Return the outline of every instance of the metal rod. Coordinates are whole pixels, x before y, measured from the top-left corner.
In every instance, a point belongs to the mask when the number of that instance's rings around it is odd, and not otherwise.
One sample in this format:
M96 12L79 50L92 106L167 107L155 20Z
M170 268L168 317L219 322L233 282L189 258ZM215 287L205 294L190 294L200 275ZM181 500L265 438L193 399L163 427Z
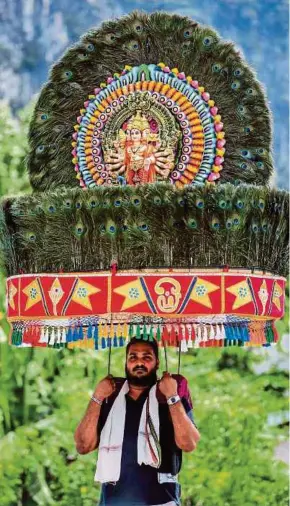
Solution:
M178 375L180 374L181 362L181 341L179 341L179 345L178 358Z
M168 363L167 350L167 346L165 341L163 342L164 350L165 360L165 364L166 372L168 372Z
M109 350L108 365L108 376L110 375L111 363L111 356L112 344L112 340L113 339L109 338Z

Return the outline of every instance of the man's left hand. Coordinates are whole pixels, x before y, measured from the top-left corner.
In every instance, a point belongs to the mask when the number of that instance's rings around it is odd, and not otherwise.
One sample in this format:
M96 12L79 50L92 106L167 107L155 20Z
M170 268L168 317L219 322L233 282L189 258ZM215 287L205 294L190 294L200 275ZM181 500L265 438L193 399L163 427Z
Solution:
M164 372L162 377L160 381L159 382L159 389L160 391L167 399L173 396L177 395L177 381L173 378L171 376L168 372Z

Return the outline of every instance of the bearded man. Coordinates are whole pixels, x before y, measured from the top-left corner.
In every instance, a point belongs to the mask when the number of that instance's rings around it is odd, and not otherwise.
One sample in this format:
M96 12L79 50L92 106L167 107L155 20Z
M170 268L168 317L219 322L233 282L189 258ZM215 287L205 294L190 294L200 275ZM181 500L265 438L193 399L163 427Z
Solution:
M109 376L98 382L86 412L75 433L75 440L78 453L83 454L99 449L95 480L102 483L100 506L173 506L180 505L180 487L177 476L181 468L182 460L182 451L189 452L194 451L200 437L199 432L193 420L192 405L186 379L179 375L172 376L164 372L161 380L157 382L157 372L159 365L157 341L149 342L133 338L126 348L126 379Z

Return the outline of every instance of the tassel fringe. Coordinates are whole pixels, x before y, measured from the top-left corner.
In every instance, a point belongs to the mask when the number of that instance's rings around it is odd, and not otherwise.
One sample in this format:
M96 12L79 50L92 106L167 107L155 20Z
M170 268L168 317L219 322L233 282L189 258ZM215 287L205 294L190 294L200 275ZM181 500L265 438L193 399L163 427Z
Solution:
M160 346L174 346L185 352L192 348L239 346L270 346L277 343L279 337L273 321L251 321L249 322L209 324L197 323L189 324L177 323L147 324L123 323L113 324L100 322L87 324L80 323L63 326L39 324L34 324L19 322L12 323L12 328L10 336L10 344L17 346L24 346L60 348L80 348L97 350L102 349L123 347L134 337L141 340L150 341L156 340Z

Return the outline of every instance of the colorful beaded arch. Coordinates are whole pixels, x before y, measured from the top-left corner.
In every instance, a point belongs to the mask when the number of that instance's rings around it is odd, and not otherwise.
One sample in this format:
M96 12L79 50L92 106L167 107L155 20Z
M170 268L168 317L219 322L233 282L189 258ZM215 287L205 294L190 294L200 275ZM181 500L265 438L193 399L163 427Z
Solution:
M72 147L73 162L81 187L93 187L97 185L134 184L168 180L180 189L187 184L200 185L213 183L220 177L225 151L225 142L223 124L217 108L210 96L199 83L183 73L159 63L134 67L126 66L121 75L115 74L97 88L85 103L74 129Z

